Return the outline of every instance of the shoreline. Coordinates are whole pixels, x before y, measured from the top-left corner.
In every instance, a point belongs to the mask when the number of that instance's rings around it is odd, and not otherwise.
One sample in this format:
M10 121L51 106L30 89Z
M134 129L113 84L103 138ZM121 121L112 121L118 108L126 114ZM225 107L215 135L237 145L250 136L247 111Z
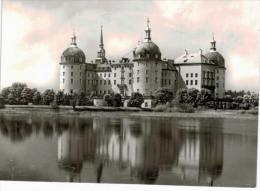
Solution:
M101 107L89 106L90 110L74 111L71 106L63 106L57 109L54 109L49 106L26 106L24 105L20 106L8 105L6 108L0 109L0 115L5 114L19 114L38 113L42 113L50 115L65 115L63 116L72 115L77 115L80 117L163 117L170 118L168 117L181 118L218 118L241 119L247 119L258 120L258 115L246 114L240 112L244 110L216 110L210 109L202 110L198 110L193 113L169 112L142 111L140 108L117 108Z

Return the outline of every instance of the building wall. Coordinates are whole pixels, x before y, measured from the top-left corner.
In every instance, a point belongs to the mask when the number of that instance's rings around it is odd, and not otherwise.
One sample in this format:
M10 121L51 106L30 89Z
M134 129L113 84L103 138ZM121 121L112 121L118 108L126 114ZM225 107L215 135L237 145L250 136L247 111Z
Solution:
M215 88L216 86L215 93L216 97L223 98L225 93L225 68L216 68L215 73Z
M144 60L134 61L133 74L133 91L136 92L140 92L141 94L148 95L153 95L155 91L161 88L162 72L162 62L153 60L149 61Z
M187 65L183 64L178 66L177 69L179 71L180 75L178 81L178 88L176 89L185 87L188 88L195 88L199 90L200 92L202 84L202 79L201 74L202 70L201 65Z
M67 94L74 93L78 93L85 92L85 65L83 64L61 64L60 67L60 90Z

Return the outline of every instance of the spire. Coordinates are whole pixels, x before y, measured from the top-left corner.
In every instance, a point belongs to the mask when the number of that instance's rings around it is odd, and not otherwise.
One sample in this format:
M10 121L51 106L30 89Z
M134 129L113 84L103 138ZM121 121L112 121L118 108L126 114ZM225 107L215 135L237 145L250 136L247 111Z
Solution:
M214 33L212 33L212 40L210 41L211 45L210 51L211 50L212 51L216 51L216 42L214 38Z
M103 27L101 24L100 38L99 49L97 53L97 58L101 58L104 62L105 58L105 52L103 40Z
M147 19L147 26L145 30L146 36L145 37L145 41L150 41L151 39L151 30L149 25L150 21L148 17Z
M103 26L101 24L101 28L100 39L100 45L98 46L103 47L104 46L103 41L103 31L102 30Z
M77 46L76 40L76 36L73 30L73 34L71 38L72 42L71 40L71 45L73 46Z

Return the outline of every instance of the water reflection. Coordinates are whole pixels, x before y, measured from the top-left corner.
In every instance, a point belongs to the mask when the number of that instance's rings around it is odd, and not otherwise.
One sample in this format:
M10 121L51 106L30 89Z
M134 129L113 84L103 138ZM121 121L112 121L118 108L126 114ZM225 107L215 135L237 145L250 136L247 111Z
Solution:
M104 170L109 168L114 167L122 171L126 171L133 183L156 183L162 173L168 172L168 176L176 175L183 183L197 183L201 184L212 185L215 179L221 175L223 166L223 137L222 128L217 128L212 131L208 131L212 123L202 124L201 120L192 120L186 121L171 119L133 118L91 118L67 117L45 117L37 115L32 115L28 116L0 116L0 124L1 134L10 139L13 144L21 143L31 136L43 133L46 140L51 139L57 139L57 162L58 168L64 172L66 180L72 182L78 182L85 181L81 179L84 164L92 164L94 170L96 182L104 182L103 177ZM222 127L222 121L219 120L215 126Z

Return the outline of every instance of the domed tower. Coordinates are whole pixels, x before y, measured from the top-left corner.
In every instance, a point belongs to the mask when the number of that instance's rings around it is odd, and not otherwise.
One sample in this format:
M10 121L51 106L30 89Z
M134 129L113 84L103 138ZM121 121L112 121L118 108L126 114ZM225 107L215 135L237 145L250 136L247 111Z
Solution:
M146 35L142 43L138 44L138 46L134 49L133 54L134 59L133 60L134 64L133 71L133 78L134 76L133 85L133 91L136 92L141 92L139 93L146 95L144 96L149 96L153 94L156 90L160 88L161 84L161 74L162 68L161 53L159 48L153 41L152 43L151 34L151 30L149 24L149 19L147 19L147 26L145 30Z
M72 40L70 46L62 53L60 65L60 90L67 94L78 93L85 92L85 55L83 51L79 48L78 47L76 41L76 37L74 33L71 39Z
M222 99L225 93L225 69L226 71L225 64L225 60L223 56L216 50L216 42L213 34L213 37L211 41L210 42L211 46L210 51L206 54L205 55L209 61L214 63L216 67L215 68L215 96Z

